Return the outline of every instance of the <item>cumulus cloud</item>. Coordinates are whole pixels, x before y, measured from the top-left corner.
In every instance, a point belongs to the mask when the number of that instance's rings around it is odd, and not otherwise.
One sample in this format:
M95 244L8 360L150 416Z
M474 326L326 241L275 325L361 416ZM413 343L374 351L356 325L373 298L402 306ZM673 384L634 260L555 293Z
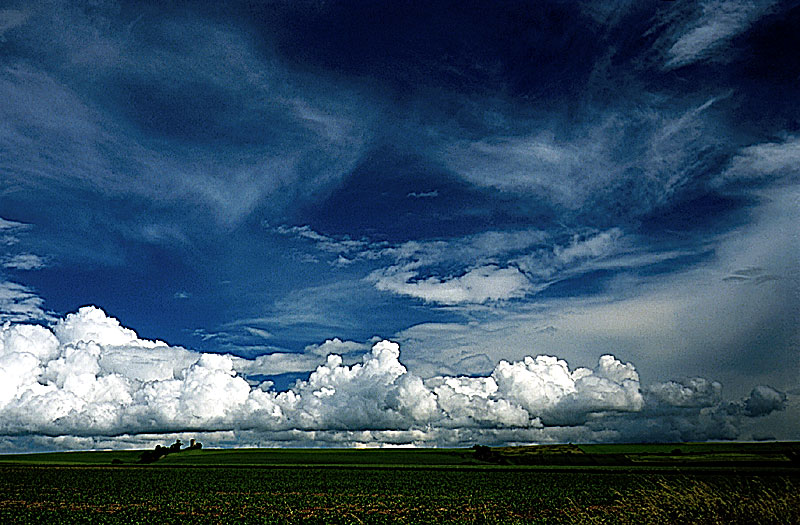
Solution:
M757 416L766 415L774 411L782 410L786 407L787 398L786 394L778 391L766 385L759 385L754 388L749 396L743 402L744 411L747 416Z
M721 402L722 386L719 382L708 380L704 378L697 377L681 381L671 381L650 385L645 392L654 404L670 407L693 408L715 406Z
M595 369L580 368L570 371L565 361L549 356L526 357L522 362L512 363L501 361L491 376L497 381L499 392L505 397L517 403L531 413L536 413L545 424L579 424L585 421L585 417L591 413L607 411L640 411L644 403L640 392L638 375L631 363L622 363L610 355L603 355Z
M320 344L313 344L305 347L305 352L319 356L326 356L330 354L344 355L356 353L363 353L369 350L370 346L367 344L354 341L344 341L338 338L333 338L327 340Z
M435 376L424 380L401 364L399 344L380 340L353 365L345 365L340 354L330 353L318 364L323 349L356 351L354 345L334 338L302 354L270 354L250 360L226 355L195 352L158 341L144 340L96 307L84 307L54 323L51 327L6 322L0 330L0 436L7 449L29 440L72 436L72 446L91 446L115 436L141 443L159 435L186 432L224 433L249 443L305 440L316 443L400 443L455 444L472 440L543 441L614 436L619 440L641 430L634 422L646 420L651 428L671 428L687 436L687 420L725 420L725 432L734 434L741 419L763 416L784 408L787 395L767 386L758 386L742 401L723 403L720 384L699 378L642 388L634 366L604 354L594 368L572 368L562 359L542 355L515 362L501 361L488 376ZM309 376L286 391L275 391L270 381L258 382L253 377L316 366ZM664 410L664 406L681 410L680 414Z

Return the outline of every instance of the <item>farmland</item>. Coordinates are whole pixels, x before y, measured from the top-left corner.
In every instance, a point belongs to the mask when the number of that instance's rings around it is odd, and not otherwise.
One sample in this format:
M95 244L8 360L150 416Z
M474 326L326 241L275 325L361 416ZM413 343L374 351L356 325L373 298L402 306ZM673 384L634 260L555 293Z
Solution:
M137 464L139 451L79 452L0 457L0 522L173 523L181 522L304 523L589 523L706 522L800 523L800 475L795 454L797 444L679 445L656 446L613 445L494 448L487 452L467 449L380 450L313 450L261 449L189 451L169 455L150 465Z

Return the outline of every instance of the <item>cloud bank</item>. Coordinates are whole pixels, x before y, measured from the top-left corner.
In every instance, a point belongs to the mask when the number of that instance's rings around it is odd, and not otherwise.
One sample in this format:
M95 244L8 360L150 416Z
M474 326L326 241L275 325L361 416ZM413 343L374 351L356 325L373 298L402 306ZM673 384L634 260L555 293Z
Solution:
M328 352L323 363L287 391L277 391L262 377L291 370L311 369L325 349L355 351L357 344L331 340L303 354L258 357L252 360L218 354L201 353L142 338L99 309L89 305L56 321L51 327L7 322L0 330L0 447L9 449L34 440L54 446L68 435L77 438L69 445L95 446L112 438L141 443L147 436L191 432L207 436L234 434L238 443L294 442L343 445L400 443L434 445L504 442L587 440L738 438L742 421L784 409L787 395L764 385L756 386L748 398L733 402L723 401L720 383L701 378L642 386L634 365L604 354L594 368L570 368L566 361L548 355L528 356L517 362L500 361L487 376L417 376L401 363L399 344L385 340L375 343L355 365L345 365L340 355Z

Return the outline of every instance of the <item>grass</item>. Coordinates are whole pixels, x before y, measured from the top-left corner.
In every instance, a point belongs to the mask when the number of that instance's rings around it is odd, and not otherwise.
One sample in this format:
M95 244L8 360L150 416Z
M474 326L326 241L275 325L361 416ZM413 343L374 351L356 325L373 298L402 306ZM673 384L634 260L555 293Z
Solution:
M680 523L719 524L723 523L800 524L800 443L684 443L651 445L557 445L463 449L284 449L186 450L163 457L151 464L139 464L140 451L64 452L0 456L0 523L286 523L564 523L615 524Z
M219 449L186 450L168 455L156 461L154 465L197 466L374 466L419 468L424 467L463 468L572 466L584 468L597 467L670 467L689 468L694 466L739 467L753 467L794 469L800 465L800 442L765 442L758 443L615 444L607 445L551 445L492 448L490 454L481 457L472 449ZM60 452L38 454L0 455L0 464L57 465L107 465L115 461L128 465L137 464L141 450L120 451Z
M651 487L643 487L627 493L618 493L618 512L613 522L629 524L706 524L751 523L780 525L800 522L800 488L796 482L783 478L767 483L760 479L728 479L717 483L696 479L677 484L661 478Z
M23 465L0 467L0 523L184 523L500 523L755 523L800 523L800 479L796 476L740 476L696 474L669 475L637 472L614 472L603 470L550 472L532 469L492 469L478 470L448 469L304 468L280 467L271 469L210 466L199 468Z
M150 465L137 462L142 451L65 452L0 456L0 523L82 522L89 523L393 523L577 523L600 524L677 523L719 524L723 523L800 524L800 443L700 443L644 445L558 445L462 449L285 449L186 450L163 457Z
M659 443L637 444L596 444L576 445L584 452L590 454L635 454L639 455L670 454L677 450L684 454L723 454L727 453L766 454L783 453L800 450L800 443L796 442L703 442L701 443Z
M454 466L476 464L471 450L467 449L205 449L197 451L184 451L170 454L157 460L155 465L164 466L328 466L409 466L413 467L428 466ZM0 464L57 465L109 465L115 460L127 465L138 464L141 450L119 451L59 452L48 453L0 455Z

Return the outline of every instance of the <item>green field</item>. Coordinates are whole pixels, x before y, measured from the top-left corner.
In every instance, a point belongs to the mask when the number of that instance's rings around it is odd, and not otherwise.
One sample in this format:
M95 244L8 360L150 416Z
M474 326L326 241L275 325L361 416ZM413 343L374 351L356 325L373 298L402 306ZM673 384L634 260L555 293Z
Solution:
M381 465L418 467L423 466L454 466L475 463L472 451L463 449L206 449L198 451L186 451L170 454L156 461L154 465L219 466L338 466L343 465L356 466L360 465L377 466ZM142 451L105 451L103 452L72 452L14 455L0 455L0 463L66 465L109 465L115 458L125 464L137 464Z
M800 471L796 462L797 443L757 444L605 445L498 448L480 451L469 449L253 449L185 451L171 454L149 465L138 464L139 451L79 452L0 456L0 523L80 522L85 523L434 523L800 523Z
M464 468L525 467L565 467L598 468L668 467L691 468L696 467L785 469L792 471L800 465L800 442L774 442L740 443L715 443L645 444L561 445L545 445L490 448L488 454L482 455L471 449L221 449L185 450L158 459L152 465L195 466L329 466L414 468L429 467ZM142 450L59 452L49 453L0 455L0 464L37 465L108 465L115 461L127 465L138 465Z

